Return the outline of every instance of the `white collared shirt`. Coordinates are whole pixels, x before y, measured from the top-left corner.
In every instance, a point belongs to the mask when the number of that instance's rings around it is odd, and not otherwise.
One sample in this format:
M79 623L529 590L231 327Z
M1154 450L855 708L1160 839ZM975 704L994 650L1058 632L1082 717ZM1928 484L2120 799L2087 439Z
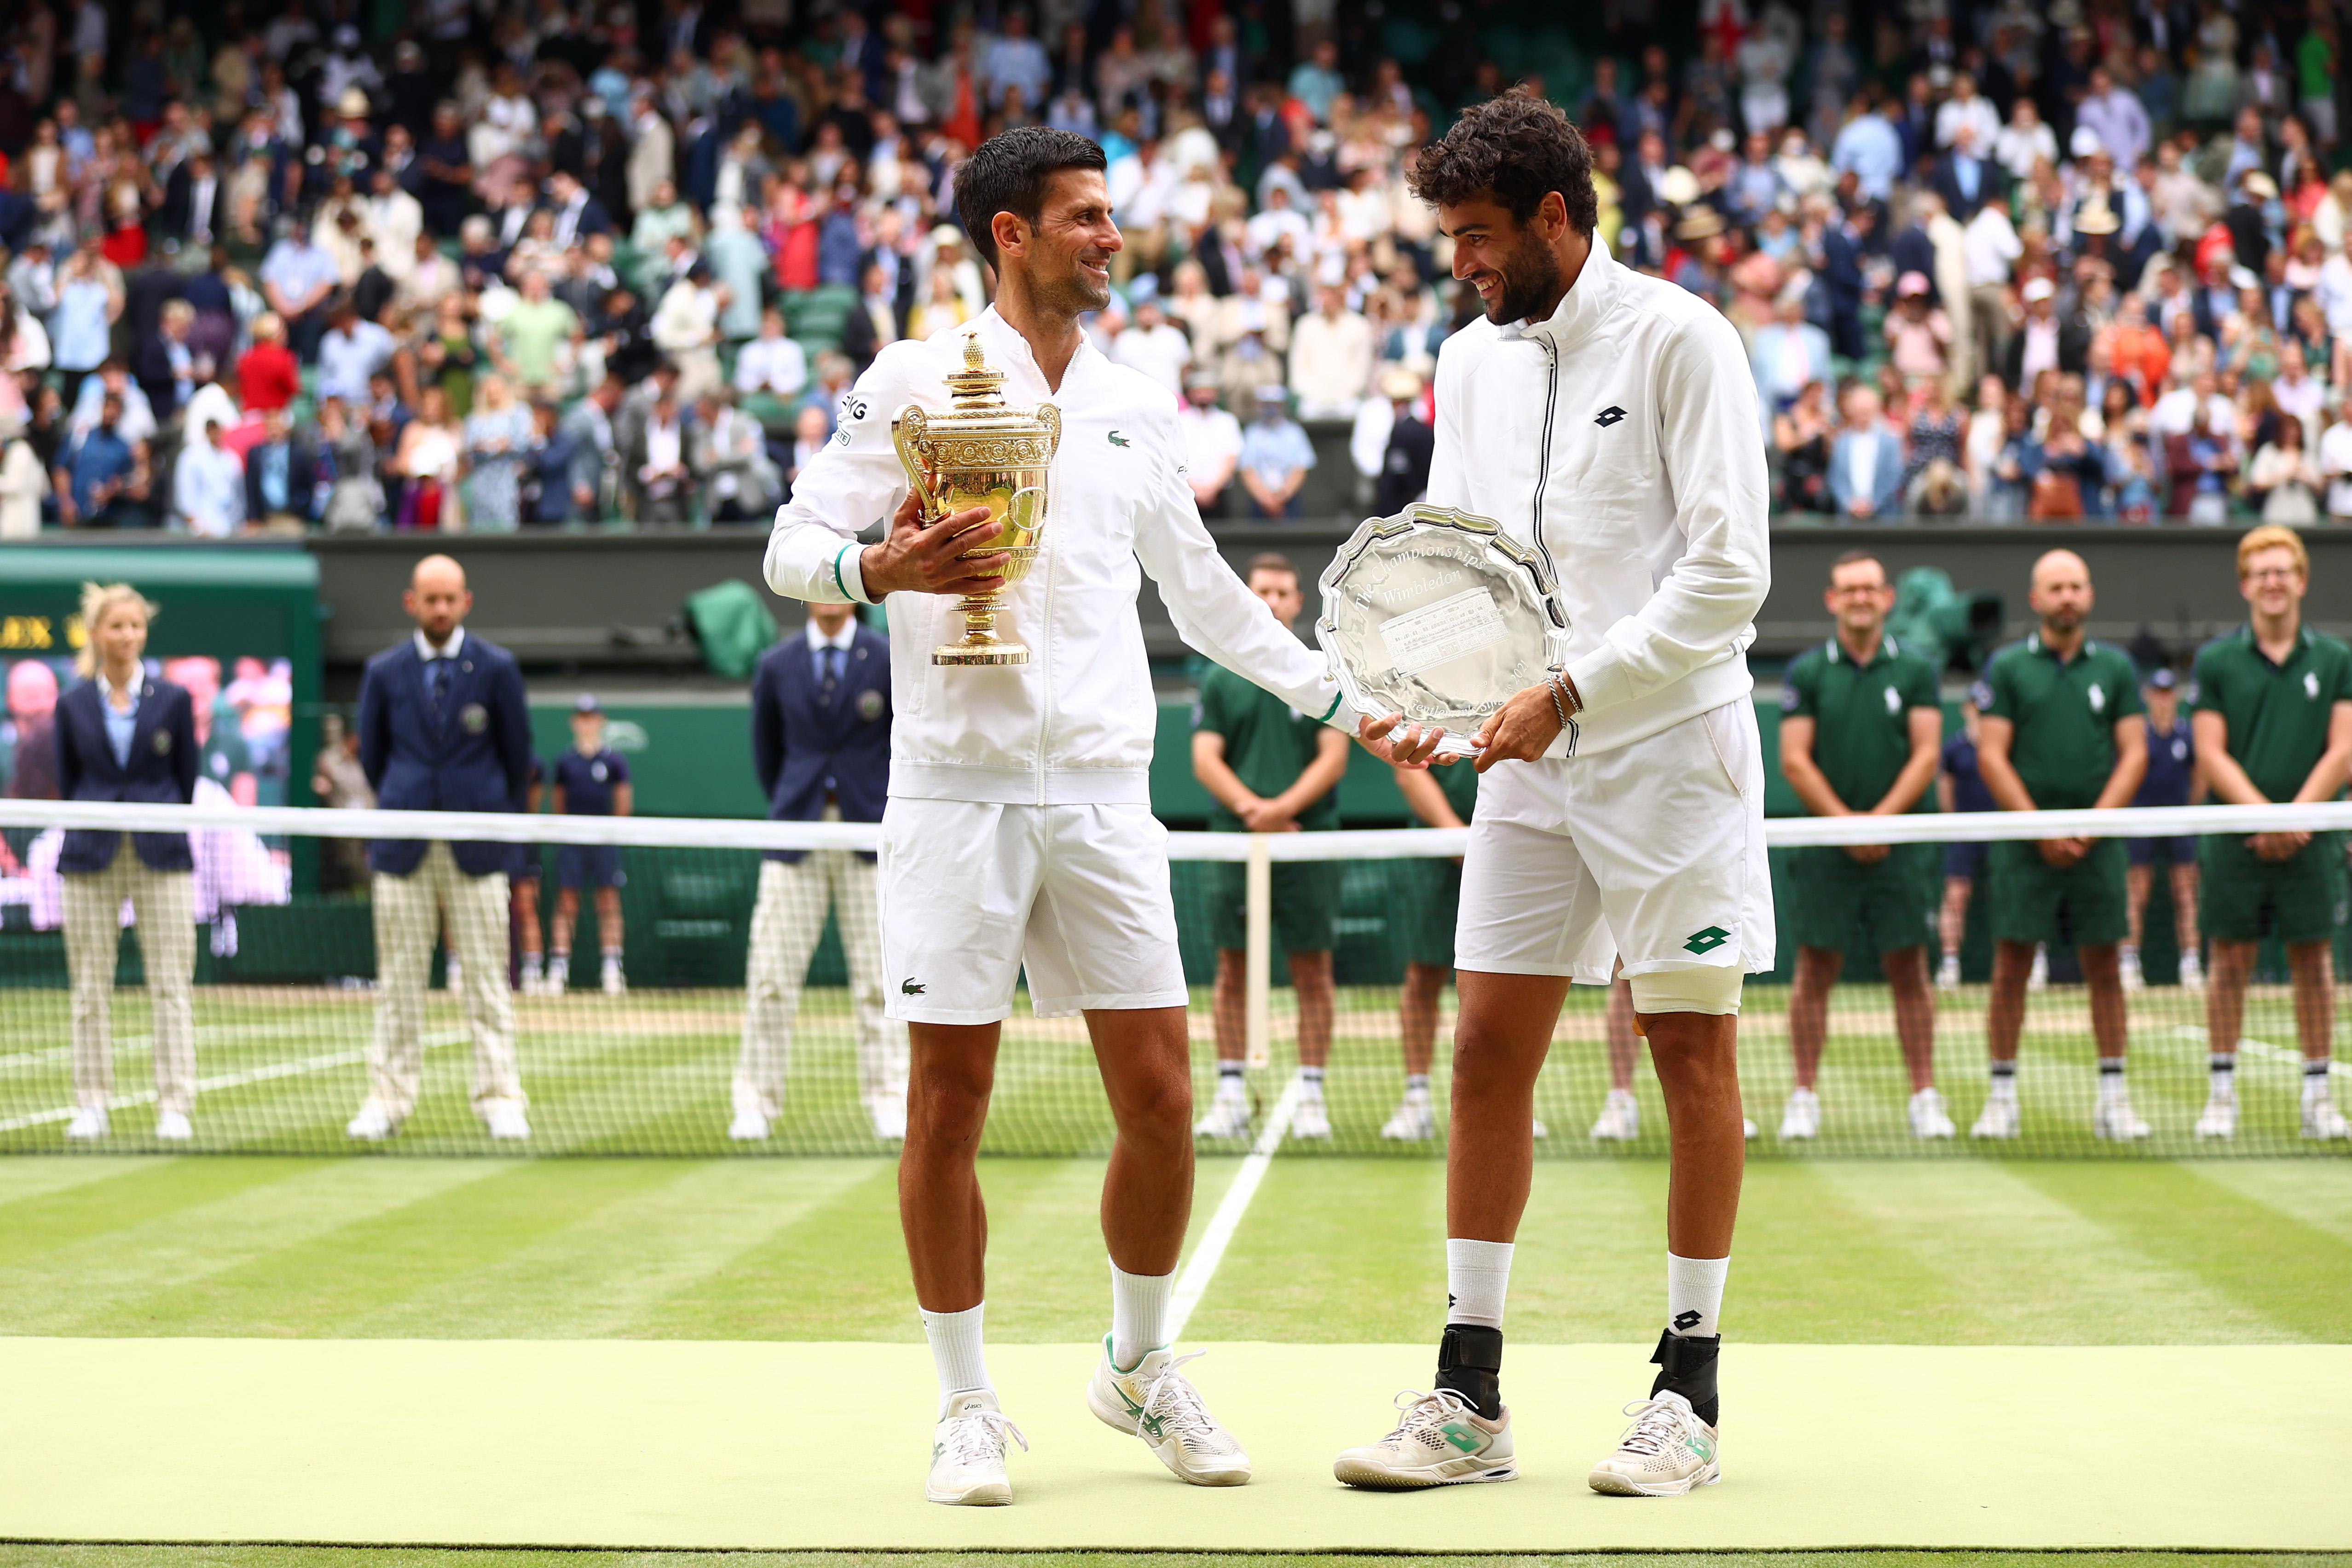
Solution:
M439 659L457 659L461 653L466 634L461 624L453 630L447 642L437 649L426 639L421 629L413 632L413 642L420 659L427 663Z
M996 632L1031 649L1029 664L981 673L931 664L930 650L965 632L953 599L912 591L887 596L893 681L891 796L1009 804L1150 804L1150 767L1159 715L1135 601L1148 571L1185 642L1311 716L1352 732L1357 719L1325 671L1325 660L1274 618L1227 565L1200 518L1175 401L1164 388L1081 343L1057 388L1049 388L1026 340L992 308L966 326L884 349L843 402L839 434L798 475L791 499L779 509L765 563L766 581L779 593L813 601L871 601L859 567L858 531L895 512L909 483L892 443L893 416L910 401L945 413L945 374L961 368L966 337L977 337L1013 410L1054 403L1062 431L1051 462L1048 512L1034 568L1004 591Z

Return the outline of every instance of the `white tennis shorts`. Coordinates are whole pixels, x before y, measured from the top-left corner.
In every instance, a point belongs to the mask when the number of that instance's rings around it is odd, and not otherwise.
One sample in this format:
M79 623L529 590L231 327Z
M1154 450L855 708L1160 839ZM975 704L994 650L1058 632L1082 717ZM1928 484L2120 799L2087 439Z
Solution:
M1646 739L1584 757L1502 763L1482 779L1464 865L1455 946L1457 968L1479 972L1568 977L1580 983L1607 985L1619 955L1628 976L1702 966L1759 973L1774 967L1775 926L1763 829L1762 752L1751 703L1742 700L1690 718Z
M919 1023L985 1024L1007 1019L1024 965L1034 1009L1039 1017L1070 1016L1084 1010L1182 1007L1187 1001L1171 890L1165 831L1145 805L1026 806L893 797L881 823L878 886L887 1017Z

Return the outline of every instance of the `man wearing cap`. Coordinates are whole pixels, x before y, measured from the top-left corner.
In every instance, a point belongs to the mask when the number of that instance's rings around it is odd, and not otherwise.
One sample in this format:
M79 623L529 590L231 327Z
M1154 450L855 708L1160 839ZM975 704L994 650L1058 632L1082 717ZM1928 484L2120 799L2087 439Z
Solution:
M1296 498L1317 458L1304 429L1287 416L1287 392L1278 385L1261 385L1256 391L1257 414L1243 435L1239 461L1242 481L1251 501L1253 517L1263 518L1285 518L1295 515Z
M1241 426L1234 414L1219 405L1219 386L1214 371L1201 368L1186 376L1185 401L1177 416L1186 449L1186 476L1203 517L1224 517L1228 512L1228 491L1236 471L1244 441Z
M421 1084L425 985L445 911L464 978L464 1011L476 1052L472 1107L495 1141L521 1141L531 1136L516 1055L508 967L511 850L505 843L436 841L372 841L372 903L380 989L366 1098L345 1131L352 1139L377 1143L395 1135L415 1107ZM474 603L461 567L445 554L419 560L402 602L417 627L413 636L370 660L362 678L358 725L362 770L384 810L510 812L522 808L532 762L528 712L519 665L510 653L467 632L461 623Z
M2352 760L2352 649L2301 622L2310 570L2305 548L2294 531L2273 524L2249 531L2237 548L2239 587L2251 610L2247 624L2208 643L2198 655L2191 689L2197 768L2217 801L2244 805L2330 801L2343 791ZM2286 948L2303 1059L2301 1132L2306 1139L2352 1139L2352 1124L2333 1103L2330 1082L2334 1019L2333 944L2346 918L2345 863L2340 834L2287 831L2205 835L2200 840L2203 930L2211 946L2206 1028L2210 1082L2208 1103L2194 1130L2200 1138L2234 1136L2238 1112L2234 1070L2246 991L2263 937L2277 937Z
M2055 311L2055 286L2048 277L2036 276L2026 280L2020 293L2025 306L2025 318L2011 338L2003 357L2002 375L2011 391L2030 394L2037 376L2044 370L2080 374L2087 367L2089 331L2076 321L2060 321Z
M2168 870L2179 944L2180 985L2192 990L2203 988L2199 942L2197 838L2188 835L2128 840L2128 931L2119 959L2126 991L2144 989L2141 954L2145 914L2158 866ZM2179 677L2169 666L2158 666L2142 684L2147 767L2132 805L2149 808L2187 806L2203 796L2191 729L2179 714Z
M626 879L618 845L565 845L558 852L558 899L545 977L549 991L561 995L568 986L570 957L583 886L593 890L602 956L601 987L606 996L620 996L626 990L623 967L624 937L619 894ZM633 786L625 761L605 745L606 722L598 698L584 692L577 697L570 722L574 744L557 758L552 768L552 805L555 815L624 817L633 814Z
M803 980L829 915L837 919L849 971L860 1098L876 1137L894 1143L905 1137L908 1051L906 1024L886 1018L875 858L870 852L770 851L762 862L747 959L746 1005L728 1136L737 1142L762 1142L783 1110L793 1032ZM753 762L772 821L880 821L887 798L892 724L889 641L858 623L850 603L812 603L804 636L785 638L761 655L752 682Z

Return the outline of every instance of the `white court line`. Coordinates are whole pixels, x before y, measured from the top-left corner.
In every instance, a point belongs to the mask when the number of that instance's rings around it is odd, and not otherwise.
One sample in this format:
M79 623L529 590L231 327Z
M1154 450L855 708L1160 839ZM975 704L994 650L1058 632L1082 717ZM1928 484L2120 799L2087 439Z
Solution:
M2238 1052L2276 1061L2301 1064L2305 1059L2299 1051L2291 1051L2263 1040L2242 1037L2237 1045ZM2208 1043L2208 1032L2201 1026L2179 1025L2173 1030L2177 1037L2194 1040L2200 1044ZM2341 1061L2330 1061L2330 1074L2352 1078L2352 1067Z
M363 1047L197 1081L196 1090L202 1093L362 1063L367 1060L367 1051ZM0 1133L69 1120L79 1108L69 1106L0 1120ZM157 1102L157 1091L152 1090L118 1095L110 1100L109 1110L118 1110ZM471 1039L466 1030L424 1037L423 1047L429 1050Z
M1175 1342L1209 1286L1287 1130L1304 1090L1306 1081L1295 1076L1274 1103L1265 1124L1221 1201L1179 1278L1171 1305L1167 1333L1170 1343Z

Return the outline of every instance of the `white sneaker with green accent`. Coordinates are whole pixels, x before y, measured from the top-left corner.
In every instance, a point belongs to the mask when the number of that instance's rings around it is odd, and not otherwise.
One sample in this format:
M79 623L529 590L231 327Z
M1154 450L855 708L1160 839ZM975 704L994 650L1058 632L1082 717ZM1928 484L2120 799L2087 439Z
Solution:
M1507 1406L1495 1421L1484 1419L1467 1399L1454 1390L1440 1389L1427 1395L1407 1389L1393 1396L1402 1418L1391 1432L1375 1443L1345 1450L1335 1460L1334 1474L1340 1482L1367 1490L1402 1490L1456 1484L1509 1480L1517 1477Z
M1699 1419L1683 1395L1669 1391L1623 1407L1634 1419L1614 1452L1594 1468L1588 1479L1591 1489L1609 1496L1676 1496L1720 1481L1717 1430Z
M1384 1140L1414 1142L1424 1141L1433 1135L1434 1124L1433 1107L1429 1092L1422 1088L1408 1091L1392 1115L1382 1126L1381 1135Z
M1005 1469L1006 1439L1008 1436L1026 1451L1028 1445L1021 1431L1001 1413L994 1393L984 1390L959 1394L936 1427L931 1468L926 1488L927 1500L955 1505L1000 1506L1012 1502L1012 1492Z
M1193 1126L1193 1135L1200 1138L1239 1138L1248 1136L1252 1118L1250 1103L1246 1090L1239 1080L1221 1077L1219 1087L1207 1112Z
M1783 1119L1778 1130L1778 1138L1782 1141L1810 1140L1818 1136L1821 1118L1821 1107L1817 1092L1810 1088L1797 1087L1790 1091L1785 1106Z
M2305 1139L2325 1140L2340 1140L2352 1138L2352 1124L2333 1103L2331 1095L2321 1093L2305 1099L2302 1105L2302 1134Z
M1206 1353L1175 1355L1170 1346L1147 1353L1133 1369L1122 1371L1112 1363L1109 1336L1105 1336L1103 1354L1087 1389L1087 1406L1106 1426L1140 1437L1172 1474L1190 1484L1215 1487L1244 1485L1252 1477L1250 1458L1234 1438L1207 1410L1199 1394L1177 1368Z
M1946 1110L1937 1089L1930 1087L1917 1092L1912 1096L1908 1109L1909 1121L1915 1136L1921 1139L1948 1139L1955 1136L1956 1127Z
M1601 1113L1591 1127L1590 1136L1596 1141L1634 1141L1639 1137L1640 1116L1638 1101L1630 1091L1612 1090L1608 1093Z

